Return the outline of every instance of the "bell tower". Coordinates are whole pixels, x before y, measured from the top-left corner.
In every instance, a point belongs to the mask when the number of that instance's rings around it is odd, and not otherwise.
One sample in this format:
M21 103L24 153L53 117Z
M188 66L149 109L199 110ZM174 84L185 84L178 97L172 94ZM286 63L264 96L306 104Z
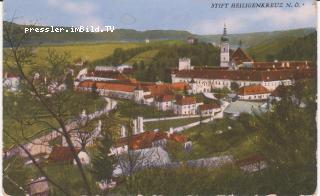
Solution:
M224 28L222 38L221 36L220 51L220 67L229 67L230 56L229 53L230 46L229 43L229 39L227 35L227 31L226 24L224 24Z

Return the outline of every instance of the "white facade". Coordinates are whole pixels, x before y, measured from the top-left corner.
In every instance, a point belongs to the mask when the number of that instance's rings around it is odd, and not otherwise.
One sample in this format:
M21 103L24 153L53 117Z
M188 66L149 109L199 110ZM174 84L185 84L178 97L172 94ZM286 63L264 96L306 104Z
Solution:
M173 108L173 102L174 104L173 100L171 101L165 101L163 102L159 101L155 101L155 105L157 108L158 109L162 111L166 111L174 109Z
M241 80L219 79L196 78L193 78L196 84L192 89L192 93L195 94L209 92L213 89L219 89L226 88L231 89L231 83L233 82L238 83L239 87L255 85L261 85L268 89L270 91L272 91L282 84L286 86L291 85L295 82L289 79L270 81L261 81ZM193 84L191 82L192 78L188 77L178 77L174 74L172 74L172 83L186 82L187 83L192 87Z
M134 134L136 134L143 133L144 131L143 117L137 117L137 119L133 120L133 130Z
M268 98L270 94L271 93L262 93L264 94L260 94L244 95L238 95L239 99L242 100L264 100L268 99Z
M229 51L229 47L230 47L228 42L222 42L220 46L220 67L229 67L230 56Z
M203 103L198 103L186 105L180 105L175 103L174 105L173 103L173 110L174 114L181 115L196 115L197 113L198 106L202 104Z
M191 65L191 61L190 58L179 58L179 70L188 70L192 69Z

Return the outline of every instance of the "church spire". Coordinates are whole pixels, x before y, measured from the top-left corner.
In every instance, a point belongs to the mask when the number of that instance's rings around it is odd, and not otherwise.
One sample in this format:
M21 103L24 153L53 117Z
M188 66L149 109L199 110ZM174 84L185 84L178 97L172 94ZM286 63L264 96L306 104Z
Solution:
M223 34L225 36L227 36L227 30L226 23L224 23L224 27Z
M224 23L223 36L222 34L221 40L222 42L226 42L229 41L227 34L227 30L226 23Z

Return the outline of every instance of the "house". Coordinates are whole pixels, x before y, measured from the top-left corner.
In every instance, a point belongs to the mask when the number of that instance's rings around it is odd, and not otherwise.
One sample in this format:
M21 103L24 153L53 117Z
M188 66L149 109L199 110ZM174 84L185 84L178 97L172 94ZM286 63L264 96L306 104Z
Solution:
M252 85L250 86L245 86L241 87L238 91L238 96L240 100L267 100L270 94L270 92L268 89L261 85Z
M85 152L84 151L80 151L78 154L78 157L82 165L88 165L90 163L90 159L89 155ZM73 160L73 164L75 165L77 164L75 160Z
M166 94L167 95L163 95L156 98L154 104L159 110L165 111L172 110L173 108L173 104L175 101L175 97L174 95Z
M142 170L147 168L164 167L169 164L171 163L171 161L168 154L163 148L159 147L151 147L153 148L148 148L136 150L133 150L129 152L124 153L118 156L118 162L113 172L113 176L115 177L119 177L125 175L130 175L134 172Z
M20 76L16 74L11 73L7 73L7 71L4 75L3 86L5 88L12 92L14 92L18 90L19 88L20 80Z
M173 105L173 110L175 114L180 115L195 115L197 112L197 107L203 103L197 103L195 97L191 97L181 96L183 97L178 97L177 96L176 101Z
M211 104L204 104L199 106L199 111L201 115L209 115L213 116L215 113L220 112L221 112L221 106L217 104L213 103Z
M26 185L27 187L28 194L31 196L48 196L49 194L49 184L46 178L45 177L41 177L37 179L32 181Z
M240 169L246 172L252 173L253 172L261 171L261 170L266 168L267 166L267 161L265 157L261 155L254 155L247 157L243 159L237 161L236 164L237 165L241 168Z
M168 141L176 142L181 144L182 145L186 148L190 148L190 143L184 135L170 132L156 131L148 131L130 136L130 138L126 136L119 139L116 146L114 146L111 150L111 154L121 154L128 151L128 149L135 150L143 149L147 148L156 147L161 147L165 148ZM122 132L124 131L126 130L122 130Z
M55 146L54 148L53 146L52 152L50 154L48 159L53 162L58 163L63 163L72 164L74 158L70 148L68 147ZM77 148L75 149L77 154L81 151L79 150L81 149Z

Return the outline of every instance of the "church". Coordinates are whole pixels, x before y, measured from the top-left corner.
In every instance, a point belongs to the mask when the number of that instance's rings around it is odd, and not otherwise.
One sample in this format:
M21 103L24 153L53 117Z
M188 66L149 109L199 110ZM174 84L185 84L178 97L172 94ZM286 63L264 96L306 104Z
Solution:
M228 37L226 25L224 25L223 33L221 37L220 48L220 66L212 67L198 67L192 66L190 59L185 57L179 59L178 69L173 69L171 72L172 83L184 82L188 83L191 88L189 93L194 94L210 92L214 89L218 89L227 88L231 90L234 84L240 88L246 86L262 86L271 92L281 85L292 85L297 80L307 78L315 77L316 74L315 67L311 61L283 61L261 62L257 62L240 47L231 52L230 47L229 37Z

